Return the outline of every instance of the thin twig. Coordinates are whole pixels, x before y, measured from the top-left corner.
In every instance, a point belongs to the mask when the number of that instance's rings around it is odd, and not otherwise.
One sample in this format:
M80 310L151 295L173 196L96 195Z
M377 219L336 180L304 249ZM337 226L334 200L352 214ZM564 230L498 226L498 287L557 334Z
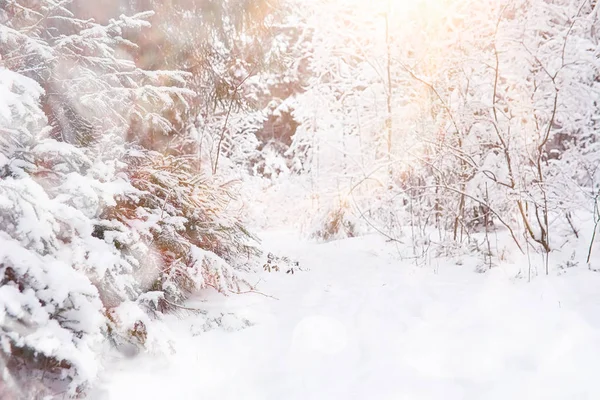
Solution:
M262 292L255 290L249 290L241 292L229 291L234 294L246 294L250 293L259 294L263 296L271 298L276 300L280 300L280 299L274 296L266 294Z
M197 308L188 307L178 304L171 302L165 298L163 296L162 300L166 302L168 304L174 307L186 310L200 313L204 314L208 314L206 310L197 309Z

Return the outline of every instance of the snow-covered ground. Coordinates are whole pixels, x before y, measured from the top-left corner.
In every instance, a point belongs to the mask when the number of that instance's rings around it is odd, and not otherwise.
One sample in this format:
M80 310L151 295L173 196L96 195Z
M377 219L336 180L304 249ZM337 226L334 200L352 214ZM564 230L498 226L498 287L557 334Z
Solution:
M259 290L278 299L251 293L226 297L211 293L188 304L224 316L209 330L206 316L169 317L167 324L172 331L174 354L161 356L146 354L130 359L109 360L100 386L91 398L116 400L149 399L289 400L296 399L408 399L412 400L435 399L600 399L600 294L600 275L582 267L572 268L565 274L536 277L531 283L515 278L515 268L498 266L484 274L474 273L472 266L443 263L435 267L419 267L398 260L394 247L373 236L322 244L303 242L289 234L275 233L266 236L266 246L300 260L303 270L293 275L282 272L260 273Z

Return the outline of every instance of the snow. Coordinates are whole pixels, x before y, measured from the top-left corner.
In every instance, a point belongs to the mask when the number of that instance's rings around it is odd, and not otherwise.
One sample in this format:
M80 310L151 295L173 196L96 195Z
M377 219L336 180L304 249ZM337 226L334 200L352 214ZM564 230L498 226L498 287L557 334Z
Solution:
M600 399L600 388L596 375L600 368L600 303L597 294L600 276L583 268L572 268L562 275L538 276L530 282L515 278L518 267L507 262L483 274L476 273L469 259L459 265L443 260L434 266L417 267L409 261L401 261L393 245L376 236L370 236L321 244L301 240L289 232L272 232L263 235L265 248L300 261L300 269L294 274L262 272L258 290L277 299L253 293L228 296L205 292L186 305L203 309L206 313L182 317L168 316L165 322L172 331L173 354L150 353L127 359L116 357L107 360L101 383L91 397L98 400L145 399L245 399L249 400L338 399L474 399Z

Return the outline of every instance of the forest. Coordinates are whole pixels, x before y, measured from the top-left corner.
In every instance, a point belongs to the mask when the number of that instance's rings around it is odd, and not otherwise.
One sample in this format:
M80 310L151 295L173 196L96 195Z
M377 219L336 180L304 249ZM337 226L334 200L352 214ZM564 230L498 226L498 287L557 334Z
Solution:
M592 399L600 396L593 374L600 364L600 304L596 293L600 283L600 169L600 6L593 0L0 0L0 399L80 399L214 399ZM273 372L277 384L258 377L262 369ZM336 383L354 381L347 393Z

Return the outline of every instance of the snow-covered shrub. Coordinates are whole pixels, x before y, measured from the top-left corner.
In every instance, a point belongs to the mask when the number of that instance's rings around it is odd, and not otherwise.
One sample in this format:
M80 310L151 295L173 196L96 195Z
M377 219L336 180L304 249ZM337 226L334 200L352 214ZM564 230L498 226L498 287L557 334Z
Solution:
M143 294L135 301L125 301L115 307L106 311L108 339L110 343L123 354L127 356L134 356L143 351L159 354L169 353L173 351L172 337L164 322L149 310L156 310L158 303L165 294L161 292L148 292Z
M354 237L362 234L361 229L365 222L360 220L360 217L356 215L356 211L352 209L347 201L336 202L329 208L324 209L321 213L319 213L313 221L313 227L309 235L313 238L324 241L328 241Z

